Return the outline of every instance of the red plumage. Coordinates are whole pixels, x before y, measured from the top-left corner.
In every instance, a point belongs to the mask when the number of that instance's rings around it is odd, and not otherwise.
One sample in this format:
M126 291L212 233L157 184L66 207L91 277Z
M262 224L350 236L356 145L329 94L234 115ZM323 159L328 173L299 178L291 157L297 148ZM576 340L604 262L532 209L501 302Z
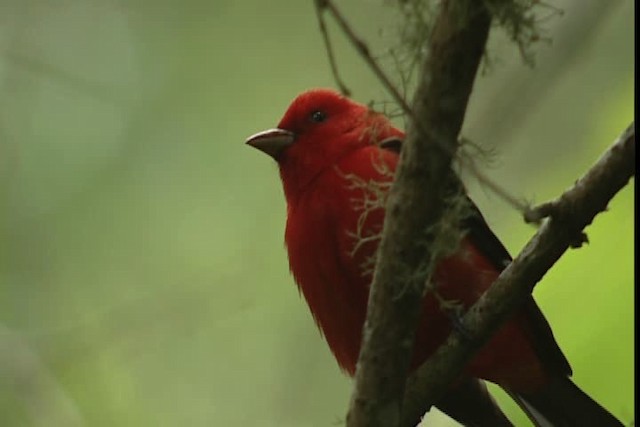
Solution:
M374 257L384 218L384 195L399 161L397 149L387 149L381 142L393 139L401 140L404 135L383 116L328 90L313 90L304 93L294 100L276 129L250 138L248 143L272 155L278 162L287 205L286 241L291 271L340 366L350 374L354 374L360 347ZM492 381L507 389L526 410L530 404L546 414L546 420L557 418L551 409L545 410L545 399L536 397L558 379L569 382L570 368L555 341L548 325L532 298L513 316L476 355L465 369L467 375ZM439 261L432 278L439 295L446 300L458 302L467 310L491 285L510 257L478 212L454 254ZM443 312L433 294L427 294L417 330L412 367L419 365L446 339L452 327L449 313ZM552 425L578 425L573 421L554 420ZM598 409L605 412L604 420L609 422L610 415L587 397ZM536 399L544 402L532 404Z

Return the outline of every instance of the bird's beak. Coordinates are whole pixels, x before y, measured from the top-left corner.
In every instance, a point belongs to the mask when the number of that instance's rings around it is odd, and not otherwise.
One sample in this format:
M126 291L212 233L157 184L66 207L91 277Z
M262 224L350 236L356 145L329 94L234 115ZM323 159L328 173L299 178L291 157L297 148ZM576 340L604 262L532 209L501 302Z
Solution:
M292 132L276 128L260 132L249 137L246 141L247 144L267 154L277 160L282 151L292 144L294 142L295 136Z

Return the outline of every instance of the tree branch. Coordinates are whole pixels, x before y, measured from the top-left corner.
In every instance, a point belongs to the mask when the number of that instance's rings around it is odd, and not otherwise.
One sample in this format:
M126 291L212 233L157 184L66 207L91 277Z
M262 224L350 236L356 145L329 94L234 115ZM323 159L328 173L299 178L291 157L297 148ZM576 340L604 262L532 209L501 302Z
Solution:
M549 215L547 220L514 260L502 273L493 285L467 313L462 320L464 336L454 330L446 341L429 360L418 369L409 380L404 402L401 427L415 427L415 419L423 414L448 385L460 372L473 355L524 300L532 291L535 285L573 243L585 227L590 224L596 215L605 210L608 203L618 191L624 187L635 173L635 126L633 122L587 173L557 199L532 210L530 214L532 220L539 220Z
M421 80L415 96L412 111L420 121L411 120L401 155L401 162L388 198L385 222L369 299L367 318L363 333L363 344L358 363L355 386L347 419L347 426L387 427L398 425L415 333L415 329L431 267L438 254L434 247L440 220L445 209L443 182L448 178L452 157L457 149L457 140L478 66L483 53L491 22L491 18L483 2L468 0L445 1L441 5L428 45L428 53L422 67Z

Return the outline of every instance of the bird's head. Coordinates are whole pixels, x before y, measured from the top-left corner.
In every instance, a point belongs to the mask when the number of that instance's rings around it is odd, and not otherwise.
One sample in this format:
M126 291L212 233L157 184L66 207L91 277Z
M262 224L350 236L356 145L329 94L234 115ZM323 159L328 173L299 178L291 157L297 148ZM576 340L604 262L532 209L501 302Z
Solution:
M247 144L268 154L278 162L285 190L304 187L317 175L328 167L332 167L344 156L353 150L372 144L397 133L385 116L373 112L366 106L353 101L335 91L326 89L314 89L305 92L296 97L287 110L277 127L255 134L247 139Z

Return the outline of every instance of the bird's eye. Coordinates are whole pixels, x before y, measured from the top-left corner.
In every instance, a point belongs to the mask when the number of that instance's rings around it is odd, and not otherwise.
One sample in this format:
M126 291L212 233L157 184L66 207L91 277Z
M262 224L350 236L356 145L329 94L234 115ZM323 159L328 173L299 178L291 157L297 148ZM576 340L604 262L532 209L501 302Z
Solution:
M317 111L312 112L310 117L311 119L311 121L318 123L324 122L326 119L327 118L325 113L319 110Z

